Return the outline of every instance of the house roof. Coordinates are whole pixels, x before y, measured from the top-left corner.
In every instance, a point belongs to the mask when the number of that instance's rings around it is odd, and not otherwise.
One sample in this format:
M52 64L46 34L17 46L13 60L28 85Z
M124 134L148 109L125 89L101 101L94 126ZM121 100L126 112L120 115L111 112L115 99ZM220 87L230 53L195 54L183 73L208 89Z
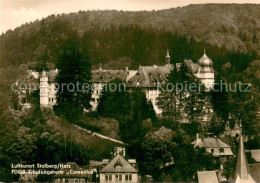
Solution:
M193 142L191 143L195 146L193 147L197 147L206 148L207 152L208 152L212 153L212 155L216 157L221 156L232 156L233 154L233 153L230 146L220 140L221 139L208 137L206 138L200 138L196 140ZM213 153L211 150L211 149L214 149ZM223 151L220 151L220 149L223 149Z
M160 66L153 65L155 66L140 66L138 71L130 78L128 80L128 84L129 86L150 87L157 86L158 83L162 83L167 81L167 76L170 72L172 68L172 65Z
M217 176L215 171L206 171L200 172L201 171L197 172L198 176L198 183L219 183Z
M197 73L200 67L200 65L196 63L192 63L194 62L191 60L187 60L185 59L184 61L189 70L193 73Z
M255 149L257 150L250 150L252 157L255 161L259 163L260 161L260 149Z
M205 138L199 138L193 142L191 143L194 144L195 148L197 146L207 148L207 147L214 148L230 148L230 146L220 140L221 139L216 138L209 137Z
M162 84L162 83L167 81L167 76L170 72L172 70L173 66L169 64L162 66L155 66L157 65L149 66L140 66L138 70L107 70L100 68L101 69L91 70L92 76L91 82L110 82L110 81L115 79L119 79L127 83L128 86L141 87L153 87L157 86L158 83ZM197 63L193 63L192 60L187 60L185 59L184 61L187 66L192 73L197 73L200 67ZM48 80L51 81L55 81L55 78L58 72L58 70L51 70L45 74L49 75L48 76ZM180 66L180 62L175 65Z
M109 162L109 163L100 170L100 173L112 173L116 172L127 173L137 173L138 171L125 159L122 155L118 154ZM119 165L118 167L116 166Z

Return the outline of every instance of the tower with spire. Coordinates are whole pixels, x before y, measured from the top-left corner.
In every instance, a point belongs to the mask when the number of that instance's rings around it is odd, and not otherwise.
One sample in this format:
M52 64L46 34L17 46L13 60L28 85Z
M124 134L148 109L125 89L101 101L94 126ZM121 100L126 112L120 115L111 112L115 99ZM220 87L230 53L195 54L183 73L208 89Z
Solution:
M199 68L197 72L196 74L195 72L195 76L200 79L202 83L207 87L205 88L212 88L214 84L214 74L213 63L211 59L207 56L206 51L204 48L204 53L202 57L197 61L198 66L199 64Z
M233 183L256 183L252 177L250 173L250 171L247 160L245 152L243 140L243 136L241 132L239 142L239 148L237 158L236 171L235 178L235 182Z

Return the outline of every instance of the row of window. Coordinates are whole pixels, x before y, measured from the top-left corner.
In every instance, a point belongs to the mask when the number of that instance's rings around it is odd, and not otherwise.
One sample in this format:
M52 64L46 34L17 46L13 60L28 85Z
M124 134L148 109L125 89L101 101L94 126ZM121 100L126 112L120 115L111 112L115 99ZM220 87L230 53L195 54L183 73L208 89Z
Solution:
M122 178L123 174L115 174L115 180L114 181L118 182L122 182ZM132 180L132 174L126 174L124 175L125 177L125 181L127 182L131 182ZM112 174L106 174L105 176L105 180L108 182L112 182L113 181L112 178Z
M220 153L224 153L224 148L220 148L219 151ZM211 152L214 153L214 149L211 149Z

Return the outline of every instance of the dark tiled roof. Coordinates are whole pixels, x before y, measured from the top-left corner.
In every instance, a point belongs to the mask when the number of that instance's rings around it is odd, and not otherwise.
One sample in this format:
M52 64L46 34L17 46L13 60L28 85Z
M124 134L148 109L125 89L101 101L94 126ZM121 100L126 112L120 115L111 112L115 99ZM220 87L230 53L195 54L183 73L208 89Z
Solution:
M250 150L252 157L256 162L260 162L260 149L256 149L254 150Z
M107 164L107 165L100 170L100 173L112 173L116 172L127 173L137 173L138 171L125 159L122 155L118 154ZM119 164L121 168L116 168L117 164Z
M199 72L198 71L200 67L197 63L193 63L193 61L191 60L187 60L185 59L184 61L189 70L193 73Z
M194 144L196 146L203 147L220 148L227 148L231 147L220 140L221 139L215 138L198 138L200 139L196 140L193 142L191 143Z
M215 171L204 171L202 172L197 172L198 176L198 183L219 183L217 176Z

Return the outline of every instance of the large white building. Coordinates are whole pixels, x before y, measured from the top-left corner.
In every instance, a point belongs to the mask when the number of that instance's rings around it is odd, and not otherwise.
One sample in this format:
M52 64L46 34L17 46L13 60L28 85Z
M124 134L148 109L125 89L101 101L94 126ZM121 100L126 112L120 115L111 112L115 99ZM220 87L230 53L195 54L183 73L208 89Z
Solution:
M93 111L97 109L98 99L104 86L111 81L117 78L123 81L125 81L126 87L131 88L135 87L142 88L146 95L146 98L152 102L154 109L157 114L161 114L161 111L156 104L160 91L158 85L166 83L168 75L174 67L170 62L170 57L168 49L167 51L166 60L166 64L162 66L152 65L154 66L140 66L138 70L129 70L126 66L126 69L122 70L108 70L100 68L96 70L92 70L92 81L94 90L92 96L93 100L91 103ZM207 88L213 87L214 81L214 74L213 63L211 59L207 55L204 49L204 55L195 63L191 60L184 60L185 65L191 73L201 81ZM40 74L40 105L43 107L51 107L56 104L55 76L58 72L57 68L48 72L44 71ZM175 66L178 67L182 64L178 63Z

